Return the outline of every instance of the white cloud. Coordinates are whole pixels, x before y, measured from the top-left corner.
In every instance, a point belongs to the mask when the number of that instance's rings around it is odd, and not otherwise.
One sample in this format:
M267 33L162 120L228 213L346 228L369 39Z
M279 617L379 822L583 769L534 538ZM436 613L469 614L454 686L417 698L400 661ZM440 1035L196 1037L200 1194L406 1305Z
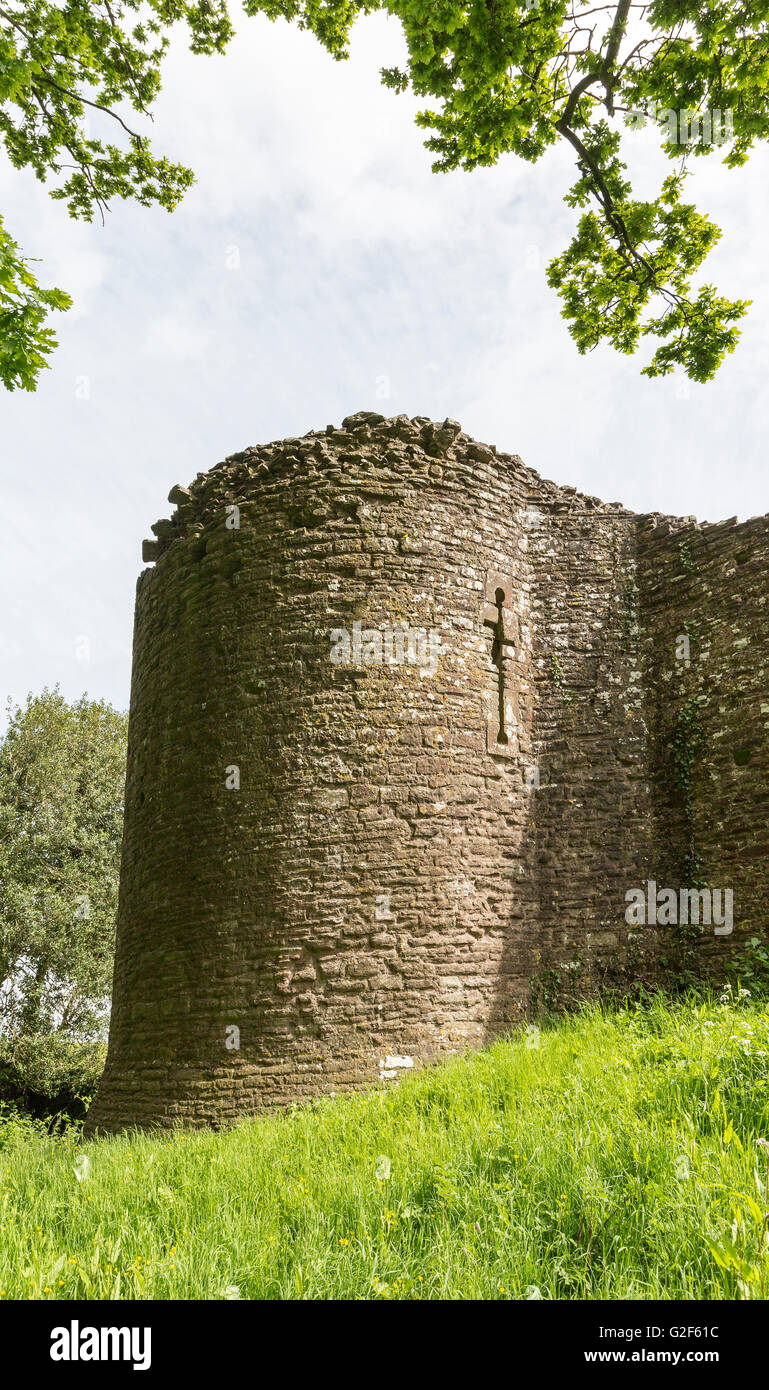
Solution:
M202 357L207 343L207 336L204 330L182 315L177 318L165 316L151 323L147 330L144 349L150 357L170 359L180 362L185 362Z

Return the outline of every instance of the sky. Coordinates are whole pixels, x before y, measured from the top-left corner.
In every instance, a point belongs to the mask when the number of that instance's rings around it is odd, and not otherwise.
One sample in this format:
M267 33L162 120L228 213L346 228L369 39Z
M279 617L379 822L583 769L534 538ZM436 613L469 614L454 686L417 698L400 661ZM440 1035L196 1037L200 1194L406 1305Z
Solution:
M168 58L152 131L155 150L194 168L197 182L174 214L117 202L104 225L75 223L28 171L15 171L0 155L0 202L7 229L38 264L40 281L67 289L76 307L55 317L60 345L36 393L0 393L0 595L0 729L4 704L58 683L68 700L83 693L128 707L134 589L151 523L170 513L167 492L242 447L325 427L360 409L458 419L471 435L520 457L545 477L635 509L717 520L769 512L766 454L769 347L769 152L760 149L743 170L729 171L716 159L699 160L687 195L723 228L723 238L705 264L705 277L729 297L753 299L740 344L713 382L701 387L676 376L651 381L639 374L652 351L625 358L607 347L580 358L545 279L545 264L571 240L575 216L562 201L575 176L568 148L553 151L534 167L508 156L493 169L435 175L413 117L420 103L381 87L378 70L403 60L399 23L379 14L358 22L347 63L334 63L312 36L280 23L236 15L237 37L224 57L191 56L180 35ZM637 196L652 196L668 168L650 130L629 138Z

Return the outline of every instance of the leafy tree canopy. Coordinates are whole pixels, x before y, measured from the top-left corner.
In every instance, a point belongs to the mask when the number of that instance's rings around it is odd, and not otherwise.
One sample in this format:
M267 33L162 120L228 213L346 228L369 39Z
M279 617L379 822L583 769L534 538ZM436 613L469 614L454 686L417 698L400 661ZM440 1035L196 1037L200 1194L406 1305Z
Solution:
M578 178L565 200L578 214L575 238L548 266L548 281L559 293L572 336L582 353L604 341L629 354L648 336L659 341L643 372L654 377L680 367L695 381L708 381L735 346L748 301L723 298L712 285L691 283L721 231L683 197L692 158L715 154L731 167L744 163L754 142L769 135L769 0L661 0L579 4L574 0L284 0L245 0L246 12L291 21L313 32L334 58L344 59L356 16L383 10L402 21L408 53L405 69L383 69L382 80L395 91L411 90L428 103L417 118L438 171L490 165L509 153L533 162L561 140L573 149ZM64 200L72 216L90 219L116 195L173 208L193 179L190 171L153 154L146 136L132 129L125 108L147 115L160 86L161 67L173 24L185 23L196 53L223 52L233 31L223 0L0 0L0 128L11 162L55 183L51 195ZM14 341L0 356L0 374L6 385L33 387L54 340L42 323L46 309L66 307L61 291L43 291L19 269L18 247L0 233L0 326ZM655 124L672 168L653 201L635 198L622 156L625 140L649 121ZM82 119L89 110L114 124L116 143L87 132Z
M55 690L28 697L25 707L10 710L10 724L0 746L0 1040L58 1033L80 1039L97 1035L102 1027L111 985L120 847L122 832L127 716L102 702L90 702L85 696L70 706Z

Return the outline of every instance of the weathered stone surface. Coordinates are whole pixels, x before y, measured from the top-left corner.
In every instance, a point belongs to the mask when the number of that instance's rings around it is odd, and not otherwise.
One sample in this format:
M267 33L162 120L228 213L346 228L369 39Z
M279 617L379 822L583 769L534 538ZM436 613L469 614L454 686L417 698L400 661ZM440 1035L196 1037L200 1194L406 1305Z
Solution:
M769 566L769 518L712 527L677 518L643 517L544 481L517 459L469 439L456 424L363 412L305 437L244 450L171 494L180 509L142 554L156 563L138 581L125 823L113 1010L107 1071L87 1121L88 1132L132 1125L227 1123L247 1112L350 1086L387 1081L408 1067L490 1038L527 1016L533 986L547 977L563 992L589 993L607 980L654 979L673 946L670 928L625 924L626 892L651 880L683 884L693 838L703 879L735 892L735 920L755 931L766 926L769 673L766 577ZM699 699L701 743L685 799L676 781L675 736L693 697ZM700 965L717 977L737 941L706 930L696 944ZM688 666L675 655L681 632L693 636ZM333 661L342 644L346 632L350 661Z

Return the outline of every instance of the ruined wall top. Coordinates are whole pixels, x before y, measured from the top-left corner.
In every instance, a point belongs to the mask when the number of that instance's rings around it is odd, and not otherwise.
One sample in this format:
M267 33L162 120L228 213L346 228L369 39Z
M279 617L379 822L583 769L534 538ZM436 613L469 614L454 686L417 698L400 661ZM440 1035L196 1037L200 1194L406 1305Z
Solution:
M340 426L329 425L301 436L250 447L229 456L204 473L199 473L187 487L177 484L171 489L168 500L177 508L170 518L159 519L151 528L156 539L144 541L143 559L155 561L177 538L199 535L208 520L245 490L252 492L254 482L294 471L300 465L301 478L308 482L340 467L353 473L365 467L368 459L376 463L379 481L399 481L406 469L416 480L440 463L449 471L452 464L487 464L517 479L531 502L550 508L633 516L620 502L605 503L600 499L548 481L526 465L519 456L499 451L495 445L478 442L462 430L460 423L449 418L439 423L426 417L401 415L389 418L375 412L362 411L345 418ZM312 508L307 523L313 524ZM314 525L323 519L317 514Z

